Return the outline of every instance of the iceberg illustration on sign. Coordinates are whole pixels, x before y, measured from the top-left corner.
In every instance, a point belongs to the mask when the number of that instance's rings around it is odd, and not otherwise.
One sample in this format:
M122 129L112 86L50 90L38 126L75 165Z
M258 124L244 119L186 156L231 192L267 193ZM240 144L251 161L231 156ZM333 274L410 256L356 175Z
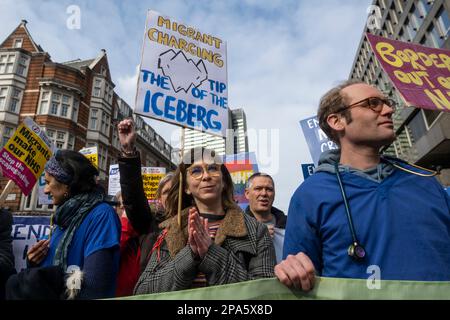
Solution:
M206 67L202 59L200 59L196 64L192 59L188 59L181 50L177 52L171 49L160 54L158 61L158 68L162 70L163 75L169 78L172 86L175 92L184 91L187 93L191 86L196 87L200 86L202 82L208 79L208 75Z

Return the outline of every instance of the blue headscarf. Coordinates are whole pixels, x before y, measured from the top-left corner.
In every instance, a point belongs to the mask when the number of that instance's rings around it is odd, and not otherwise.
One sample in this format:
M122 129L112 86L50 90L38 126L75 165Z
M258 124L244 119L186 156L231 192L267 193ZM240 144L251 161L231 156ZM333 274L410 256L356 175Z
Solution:
M71 174L64 170L56 158L57 153L58 154L59 150L57 150L53 156L49 159L45 166L45 171L49 174L53 176L58 182L68 185L72 182L73 178Z

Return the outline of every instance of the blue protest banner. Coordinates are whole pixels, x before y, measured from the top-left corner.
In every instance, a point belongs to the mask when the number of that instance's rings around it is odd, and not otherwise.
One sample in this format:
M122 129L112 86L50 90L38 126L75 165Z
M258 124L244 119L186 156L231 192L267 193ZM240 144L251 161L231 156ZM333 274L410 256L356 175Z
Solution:
M315 165L312 163L308 163L306 164L301 164L302 168L303 175L304 179L305 180L314 173Z
M50 234L50 216L14 216L11 236L13 240L13 251L15 259L15 267L18 272L26 268L26 254L30 247L39 240L44 238Z
M316 166L320 157L321 153L327 150L338 149L338 146L326 136L326 134L320 129L318 120L316 115L312 117L308 118L300 121L300 125L308 145L309 150L313 161Z

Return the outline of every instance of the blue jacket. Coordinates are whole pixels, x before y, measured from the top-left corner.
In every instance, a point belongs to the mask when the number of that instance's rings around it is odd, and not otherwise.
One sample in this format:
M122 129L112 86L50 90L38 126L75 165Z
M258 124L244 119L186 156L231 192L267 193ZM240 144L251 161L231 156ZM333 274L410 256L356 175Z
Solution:
M379 266L381 273L381 280L450 280L450 199L435 177L422 177L403 171L385 163L381 163L369 172L358 171L341 165L339 169L351 211L356 236L366 250L366 256L363 262L356 262L348 256L347 249L352 242L352 238L339 185L331 162L339 160L339 156L332 160L329 154L323 156L321 169L301 184L292 197L289 208L284 247L284 256L303 252L311 258L319 275L330 277L355 278L369 278L368 267L372 265Z

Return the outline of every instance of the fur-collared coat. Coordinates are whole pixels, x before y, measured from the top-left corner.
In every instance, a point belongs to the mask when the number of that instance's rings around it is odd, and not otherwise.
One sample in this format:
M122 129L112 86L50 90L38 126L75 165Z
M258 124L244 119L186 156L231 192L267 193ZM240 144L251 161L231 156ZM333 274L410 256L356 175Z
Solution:
M177 216L160 223L160 229L166 229L167 233L161 245L158 260L158 250L154 251L134 290L134 294L145 294L189 289L198 272L202 272L206 275L207 286L227 284L261 278L274 277L275 255L274 247L266 226L255 219L245 214L238 208L228 210L218 230L213 243L202 260L196 259L187 241L188 237L187 220L189 207L182 211L182 230L178 227Z

